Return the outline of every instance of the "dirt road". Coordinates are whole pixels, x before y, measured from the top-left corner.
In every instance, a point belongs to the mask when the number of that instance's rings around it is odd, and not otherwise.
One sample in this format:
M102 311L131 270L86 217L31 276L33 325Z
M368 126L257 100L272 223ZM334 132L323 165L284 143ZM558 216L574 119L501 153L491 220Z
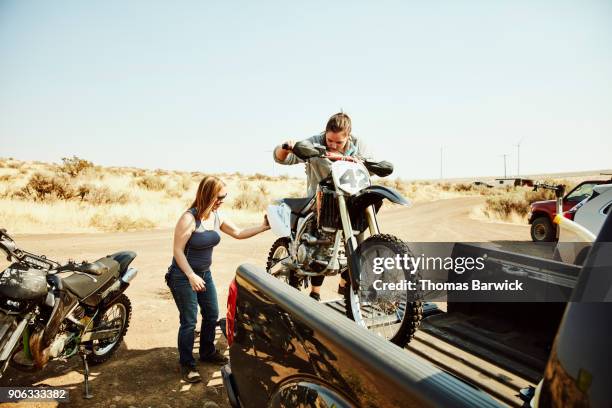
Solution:
M163 276L171 259L172 229L143 232L86 234L24 235L15 237L19 245L32 252L45 254L51 258L64 261L69 258L93 260L116 251L129 249L139 253L133 265L140 271L127 293L133 304L132 321L123 346L110 362L92 368L92 386L95 397L91 400L82 399L82 372L79 360L73 359L66 363L53 363L44 371L32 374L22 374L11 369L0 382L4 385L38 385L45 384L71 388L71 406L82 407L204 407L207 400L222 406L228 406L224 391L218 379L218 366L201 365L203 384L191 385L180 382L177 361L176 340L178 325L178 313L164 281ZM523 241L529 238L528 226L485 222L470 217L473 207L483 204L483 197L468 197L415 205L411 208L384 208L380 218L381 230L398 236L410 242L438 241L443 242L466 241ZM221 314L224 315L228 286L238 265L245 262L264 265L268 250L275 238L270 231L245 241L240 241L224 236L220 245L215 250L212 269L218 292ZM335 297L334 290L337 285L337 278L327 280L322 294L324 299ZM224 340L220 339L221 348L227 347Z

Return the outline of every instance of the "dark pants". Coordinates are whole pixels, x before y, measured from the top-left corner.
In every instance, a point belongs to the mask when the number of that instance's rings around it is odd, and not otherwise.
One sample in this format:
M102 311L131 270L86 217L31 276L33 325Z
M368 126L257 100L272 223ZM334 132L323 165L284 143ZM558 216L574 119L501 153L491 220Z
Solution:
M181 365L194 367L196 363L192 353L194 342L194 333L197 321L198 304L202 317L200 332L200 340L199 353L201 359L215 353L214 341L216 326L219 312L216 289L210 271L196 273L205 280L206 290L202 292L196 292L192 289L188 279L183 272L175 268L170 268L166 278L179 311L180 326L178 334L178 340L179 360Z
M322 286L325 276L312 276L311 275L310 280L312 286ZM356 240L357 238L357 243L359 244L365 240L365 231L364 231L357 235ZM346 271L341 274L342 279L344 279L347 283L349 280L349 275L347 271Z

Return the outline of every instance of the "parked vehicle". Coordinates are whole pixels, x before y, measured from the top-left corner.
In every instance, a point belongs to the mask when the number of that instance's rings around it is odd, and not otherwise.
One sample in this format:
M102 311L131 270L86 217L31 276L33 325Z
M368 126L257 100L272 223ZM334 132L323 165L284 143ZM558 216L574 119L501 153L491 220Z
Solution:
M573 218L575 222L581 225L591 232L595 236L597 236L603 225L606 217L609 213L612 206L612 184L603 184L594 187L592 195L576 207L574 216Z
M531 237L534 242L553 242L558 238L557 229L553 222L554 218L557 213L556 200L536 201L530 205L530 211L528 215L528 221L531 226ZM590 180L580 183L562 198L562 212L567 211L591 195L594 186L612 182L612 179L608 180Z
M297 288L308 283L308 278L314 276L329 276L348 272L348 282L344 291L347 316L363 327L372 327L371 321L382 316L392 317L377 325L377 332L394 343L401 346L409 342L417 329L422 316L422 305L420 301L408 298L408 291L382 294L370 291L368 282L364 283L367 274L362 272L364 260L373 249L386 253L387 257L411 256L409 247L397 237L380 233L376 217L377 212L385 199L397 204L409 205L408 201L396 191L390 188L371 184L370 173L383 177L392 173L394 167L388 162L365 161L354 157L329 155L324 146L305 141L296 143L292 150L295 155L306 161L314 159L332 159L331 174L320 182L315 196L303 198L287 198L268 208L268 217L272 230L279 236L270 249L266 270L274 276L283 279L290 285ZM401 278L413 280L409 270L400 270ZM370 235L367 239L362 239L367 229ZM395 282L400 280L388 276Z
M138 272L135 268L129 266L136 256L135 252L125 251L103 257L92 263L85 262L77 263L70 261L63 265L44 256L33 254L19 248L16 243L2 228L0 234L0 249L11 263L0 275L0 378L10 364L18 369L43 369L51 359L66 359L78 355L83 359L85 383L84 398L91 398L88 379L89 373L89 363L98 364L109 359L119 346L128 328L131 315L131 302L124 292Z
M556 216L554 220L555 224L559 225L559 241L555 250L555 259L568 263L582 265L591 246L596 237L599 232L612 205L612 184L602 184L594 187L592 195L579 203L561 216Z
M612 306L610 302L612 253L609 246L612 241L612 217L608 216L583 269L548 260L546 266L565 268L551 271L551 276L558 275L558 285L571 291L570 302L556 315L551 315L547 304L506 303L506 312L513 312L521 330L509 330L498 317L488 329L481 316L465 316L469 311L432 314L423 321L435 320L424 334L422 330L417 333L418 344L411 342L407 352L356 326L328 307L299 294L253 265L240 265L230 290L227 324L231 363L222 368L223 381L232 407L327 406L344 407L367 406L393 407L432 406L444 407L475 406L480 407L501 405L543 407L612 406L612 388L608 385L612 374L612 350L607 341L612 335ZM516 254L492 253L491 258L511 275L542 279L542 271L535 263L535 257ZM508 395L500 395L498 386L481 381L488 376L507 388L515 386ZM516 373L531 380L537 387L523 387L512 378ZM555 328L544 340L539 335L543 325ZM531 308L531 314L517 313L517 305ZM578 271L577 281L565 282L574 269ZM486 312L498 313L499 303L486 308ZM477 353L481 360L469 361L469 353ZM545 309L541 319L534 317L536 309ZM464 254L476 247L458 249ZM470 309L477 309L484 304L474 303ZM487 347L496 340L496 348ZM470 370L476 374L468 379Z

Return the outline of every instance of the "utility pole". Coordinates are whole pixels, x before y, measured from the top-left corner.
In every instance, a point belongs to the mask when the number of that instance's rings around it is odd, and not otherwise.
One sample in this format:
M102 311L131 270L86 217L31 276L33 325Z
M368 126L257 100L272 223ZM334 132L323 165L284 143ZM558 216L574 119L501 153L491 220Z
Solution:
M517 148L517 178L521 177L520 176L520 146L524 138L521 138L519 142L518 142L516 146Z
M502 157L503 155L504 163L504 178L507 178L507 173L506 160L507 154L503 154Z

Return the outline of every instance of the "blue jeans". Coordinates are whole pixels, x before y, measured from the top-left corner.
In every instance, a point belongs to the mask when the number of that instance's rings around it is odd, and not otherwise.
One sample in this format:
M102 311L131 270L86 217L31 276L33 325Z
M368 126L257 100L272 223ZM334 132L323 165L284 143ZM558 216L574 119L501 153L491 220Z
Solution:
M200 342L199 351L200 359L209 356L215 352L214 342L216 326L219 312L216 289L210 271L195 273L205 280L206 290L202 292L194 292L186 276L181 270L171 267L165 277L179 311L180 326L178 334L179 361L181 365L195 367L196 363L192 353L197 320L198 304L202 317L200 332Z

